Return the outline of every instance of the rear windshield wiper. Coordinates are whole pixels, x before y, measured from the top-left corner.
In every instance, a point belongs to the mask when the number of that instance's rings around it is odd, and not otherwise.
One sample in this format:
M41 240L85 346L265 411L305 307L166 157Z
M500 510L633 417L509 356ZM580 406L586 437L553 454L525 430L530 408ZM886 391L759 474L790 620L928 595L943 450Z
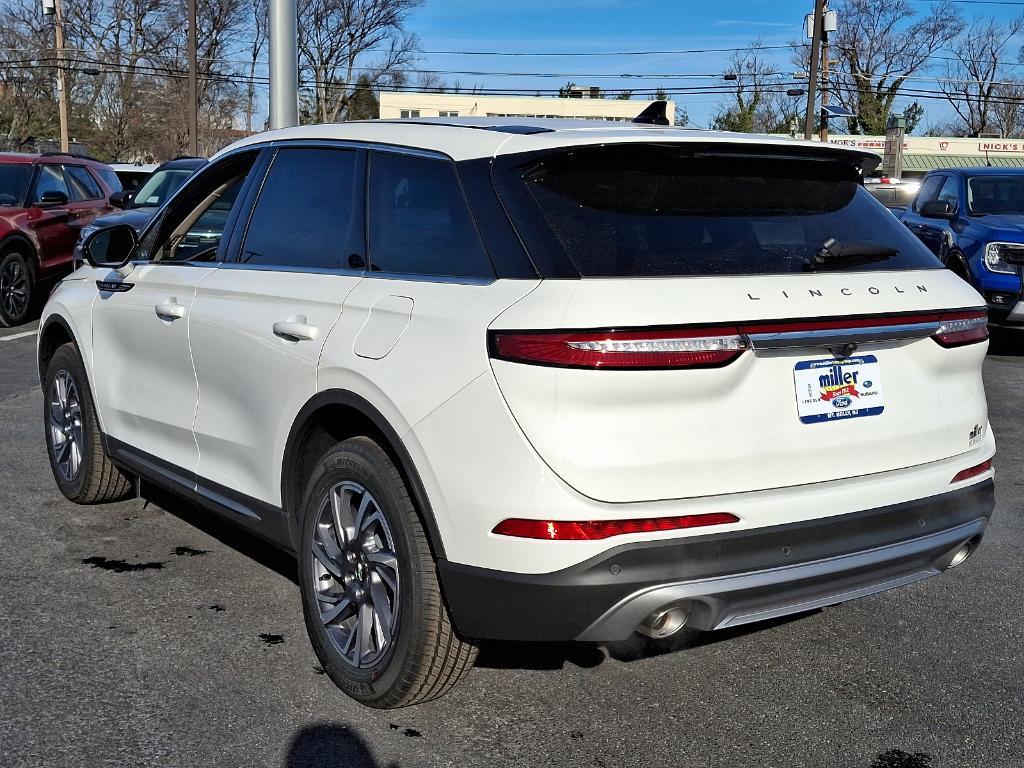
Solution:
M805 265L805 269L809 271L829 268L830 264L841 261L854 261L860 263L868 263L886 260L899 253L898 249L873 243L859 243L841 244L834 238L830 238L823 242L821 249L816 253L810 262Z

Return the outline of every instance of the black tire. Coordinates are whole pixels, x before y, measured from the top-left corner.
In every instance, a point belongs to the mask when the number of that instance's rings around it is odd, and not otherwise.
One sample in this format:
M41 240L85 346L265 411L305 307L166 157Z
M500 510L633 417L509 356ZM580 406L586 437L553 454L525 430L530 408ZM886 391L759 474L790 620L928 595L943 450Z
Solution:
M302 507L302 537L299 552L299 578L307 630L315 652L324 670L341 690L366 706L387 709L422 703L444 695L471 671L477 655L477 647L457 636L442 597L435 564L426 534L400 474L386 452L369 437L354 437L341 442L320 459L310 476ZM318 589L341 591L349 589L344 584L365 585L369 594L372 564L358 576L352 571L344 579L359 579L355 583L331 576L314 557L314 536L322 537L332 491L342 483L368 491L387 528L397 560L398 589L391 642L378 648L380 658L362 667L344 656L336 635L330 635L322 619ZM333 632L345 630L332 625Z
M94 405L83 365L76 346L68 342L57 349L50 361L45 375L43 413L45 438L51 470L59 489L66 498L78 504L96 504L122 500L132 496L133 486L131 479L112 463L104 451ZM76 471L69 477L62 468L60 458L63 454L53 449L57 435L52 417L60 407L55 387L58 377L67 376L75 390L78 416L68 420L70 432L81 442L80 459Z
M14 245L5 250L0 257L0 327L10 327L24 324L29 318L35 303L35 275L31 259L20 246Z

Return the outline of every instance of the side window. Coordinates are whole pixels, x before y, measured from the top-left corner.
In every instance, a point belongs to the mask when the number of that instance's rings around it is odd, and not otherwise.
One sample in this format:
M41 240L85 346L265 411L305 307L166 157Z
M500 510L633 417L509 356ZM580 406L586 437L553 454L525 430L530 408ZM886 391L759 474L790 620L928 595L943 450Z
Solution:
M99 185L85 167L69 165L65 167L71 192L71 201L97 200L103 198L103 194Z
M356 151L347 149L295 148L278 150L255 204L239 258L243 264L301 268L338 269L348 254L356 183Z
M97 171L100 177L110 190L114 192L122 191L123 188L120 179L112 169L102 168Z
M163 209L154 225L149 228L137 251L136 259L158 262L202 262L215 261L221 258L221 240L240 191L258 156L258 151L227 158L194 178L175 199L174 203Z
M367 200L368 212L369 259L372 270L391 273L454 277L493 277L494 273L469 210L453 162L387 152L371 152Z
M947 176L945 181L935 199L946 201L950 203L954 209L958 208L959 201L958 196L959 179L954 176Z
M40 165L35 187L32 197L32 201L38 203L46 192L56 191L62 193L70 198L68 187L63 173L62 166L58 165Z
M944 176L929 176L922 185L912 207L915 212L920 211L921 207L923 203L934 199L938 193L939 189L946 177Z

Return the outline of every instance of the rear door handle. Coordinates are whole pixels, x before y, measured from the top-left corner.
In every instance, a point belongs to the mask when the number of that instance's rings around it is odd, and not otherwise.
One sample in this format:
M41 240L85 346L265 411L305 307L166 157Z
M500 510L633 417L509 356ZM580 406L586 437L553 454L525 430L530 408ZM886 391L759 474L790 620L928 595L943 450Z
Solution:
M185 313L185 307L177 302L175 298L171 298L154 307L157 316L164 320L172 321L184 317Z
M312 340L316 338L318 334L318 329L316 326L309 324L304 316L296 316L286 320L273 323L273 334L286 340L293 341Z

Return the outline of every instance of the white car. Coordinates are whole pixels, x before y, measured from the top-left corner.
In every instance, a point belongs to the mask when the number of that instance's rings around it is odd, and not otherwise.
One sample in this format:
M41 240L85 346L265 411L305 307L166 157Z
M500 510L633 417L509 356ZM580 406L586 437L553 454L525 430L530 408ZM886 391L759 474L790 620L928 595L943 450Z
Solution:
M978 546L993 508L993 441L980 369L988 346L984 300L938 261L862 187L862 173L879 159L860 150L773 138L684 130L660 125L479 118L356 122L281 130L246 138L220 153L178 191L137 241L130 226L101 230L86 242L89 263L57 287L43 313L38 344L48 448L55 480L66 497L78 503L108 502L163 487L221 515L296 554L306 626L322 666L346 693L373 707L395 707L426 701L449 691L473 666L478 642L485 639L617 641L638 632L661 639L685 627L709 630L815 609L920 580L963 562Z

